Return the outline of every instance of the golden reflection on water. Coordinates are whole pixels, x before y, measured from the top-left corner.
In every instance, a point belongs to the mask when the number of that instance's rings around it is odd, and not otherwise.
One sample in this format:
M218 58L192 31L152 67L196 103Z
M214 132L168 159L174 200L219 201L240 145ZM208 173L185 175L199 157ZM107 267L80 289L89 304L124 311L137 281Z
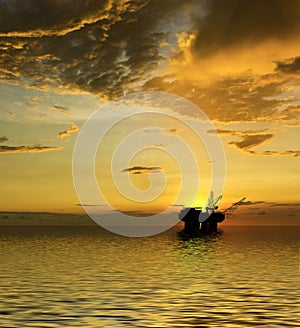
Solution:
M182 240L174 229L158 236L140 239L121 237L105 232L97 227L48 227L40 228L36 227L18 228L2 228L0 236L1 265L0 270L0 317L1 327L183 327L253 327L257 325L268 327L300 327L299 292L299 227L284 228L276 227L245 228L227 227L223 234L199 239Z

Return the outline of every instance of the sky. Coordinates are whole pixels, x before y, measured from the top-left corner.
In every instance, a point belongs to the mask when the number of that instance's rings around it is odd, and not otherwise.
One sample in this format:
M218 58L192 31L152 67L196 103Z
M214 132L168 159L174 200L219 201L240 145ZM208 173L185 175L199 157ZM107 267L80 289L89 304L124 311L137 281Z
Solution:
M173 94L191 102L207 115L215 128L204 131L208 136L221 138L226 158L226 180L220 207L225 208L243 197L247 197L240 211L243 222L256 222L298 224L300 215L300 120L300 2L296 0L256 0L252 1L234 0L219 1L215 0L140 0L74 1L32 0L12 1L0 0L0 211L83 213L83 207L76 194L72 174L72 159L75 143L86 120L96 111L100 111L99 127L104 127L111 118L119 119L127 115L128 109L123 106L107 107L106 103L135 92L163 92ZM180 205L195 206L209 191L212 163L204 147L187 128L177 120L152 115L122 122L121 127L115 126L105 138L106 144L97 153L97 180L113 208L128 213L157 213L164 209L177 210ZM128 180L140 191L147 191L152 181L163 194L152 202L147 202L147 194L141 205L127 200L112 186L110 161L114 148L136 129L141 129L144 135L152 134L148 149L132 155L131 160L118 168L115 173L125 193ZM181 150L182 144L171 144L182 138L190 147L201 175L201 189L195 199L186 195L178 200L174 192L180 185L182 177L175 158L170 157L168 149ZM183 106L177 110L172 102L166 112L193 122L199 121L199 113ZM190 169L188 180L198 180L197 171ZM158 97L148 108L159 107L160 102ZM110 210L99 203L84 205L103 206L104 213Z

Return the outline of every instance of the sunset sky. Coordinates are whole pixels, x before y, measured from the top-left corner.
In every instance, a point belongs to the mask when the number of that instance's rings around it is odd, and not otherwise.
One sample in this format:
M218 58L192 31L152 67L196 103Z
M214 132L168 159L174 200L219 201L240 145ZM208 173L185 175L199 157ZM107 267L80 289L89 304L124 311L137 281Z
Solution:
M103 108L102 125L110 117L122 117L126 110L122 107L109 110L104 103L137 91L158 91L172 93L191 101L207 115L219 133L226 155L227 174L221 209L245 196L247 200L241 211L244 220L273 220L298 224L300 214L300 0L253 0L202 1L196 0L89 0L65 1L41 0L1 1L0 3L0 200L0 211L43 211L63 213L83 213L72 182L72 155L76 139L85 121L95 111ZM100 163L111 157L111 149L132 129L146 129L159 126L160 130L150 149L134 157L129 165L120 167L120 176L129 176L133 184L142 191L149 187L149 176L155 180L164 171L168 179L164 195L154 203L143 205L143 212L157 211L176 204L173 192L180 184L177 163L165 153L171 146L173 136L184 138L195 154L204 185L209 176L210 160L203 148L190 132L175 120L143 117L111 132L103 151L96 159ZM120 211L134 211L134 207L113 193L108 177L109 171L100 170L100 180L107 195ZM197 121L197 112L185 109L178 113L183 117ZM186 198L184 206L194 205ZM213 131L207 131L207 135L213 135Z

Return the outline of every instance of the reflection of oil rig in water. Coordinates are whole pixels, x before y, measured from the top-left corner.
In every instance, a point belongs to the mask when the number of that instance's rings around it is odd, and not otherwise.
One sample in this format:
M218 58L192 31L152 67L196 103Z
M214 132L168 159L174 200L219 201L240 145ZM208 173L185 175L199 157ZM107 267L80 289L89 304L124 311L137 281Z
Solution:
M218 208L217 204L222 197L221 195L215 199L214 198L213 192L211 192L205 212L202 211L202 208L198 207L189 207L182 209L179 215L179 219L184 222L184 228L181 233L185 235L191 236L195 236L208 233L213 233L218 231L218 224L224 221L225 217L230 216L235 209L245 200L245 197L233 204L229 207L223 211L216 211Z

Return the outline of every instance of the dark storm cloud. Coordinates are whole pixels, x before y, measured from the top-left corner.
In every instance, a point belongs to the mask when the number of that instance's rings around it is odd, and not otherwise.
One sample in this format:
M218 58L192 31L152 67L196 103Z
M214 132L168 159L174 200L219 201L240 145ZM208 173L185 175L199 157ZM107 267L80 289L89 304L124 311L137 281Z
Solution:
M204 110L210 119L221 122L230 122L268 120L296 120L300 114L296 112L287 112L285 117L274 109L278 106L287 103L286 99L273 98L282 93L283 87L288 82L298 66L298 56L290 60L272 58L271 62L276 61L277 69L271 74L256 76L244 72L242 77L230 74L215 80L205 86L192 79L188 81L181 76L169 72L164 76L156 68L166 60L177 58L178 52L173 52L179 33L194 31L196 38L192 43L191 54L193 58L208 58L215 55L219 50L226 54L227 48L237 47L236 52L245 44L249 52L256 43L271 39L281 40L295 36L300 23L299 14L300 1L290 0L288 6L285 1L274 0L258 1L240 1L236 0L220 1L153 0L129 1L116 0L112 1L87 1L79 0L49 1L0 1L0 79L15 83L23 83L29 86L42 89L52 88L63 91L90 92L109 99L138 90L156 90L172 92L187 98ZM185 13L186 23L182 24L182 13ZM293 75L294 84L300 83Z
M157 173L161 171L163 169L160 167L154 167L138 166L134 166L132 167L126 168L121 171L122 172L128 172L134 174L140 174Z
M251 1L231 0L221 1L215 0L210 3L208 15L199 21L198 33L194 45L194 50L203 56L208 56L220 51L224 51L228 48L251 43L252 45L266 40L285 39L299 31L300 21L299 22L300 2L296 0L287 1L283 0L255 0Z
M24 37L33 37L49 35L62 35L81 28L88 24L94 23L106 17L109 11L112 6L111 1L105 0L106 1L90 0L88 1L74 0L55 1L51 0L22 0L18 1L0 1L0 24L1 36Z
M206 112L210 119L221 122L230 122L272 120L294 120L299 119L299 113L290 113L277 110L278 106L288 106L289 100L279 96L284 92L285 84L300 85L300 79L294 74L298 72L300 64L299 57L285 60L285 56L278 62L281 57L281 44L286 44L287 40L293 40L292 44L297 44L300 31L300 1L292 0L287 4L284 0L248 1L234 0L220 1L216 0L208 2L207 14L196 22L195 37L191 44L191 48L188 53L192 61L190 73L193 78L182 78L180 74L185 72L185 67L179 71L178 76L167 76L155 77L146 83L145 88L149 90L162 90L172 92L187 98L197 105ZM208 70L208 80L210 71L218 75L207 83L201 83L201 78L205 79L205 70ZM222 74L214 71L214 65L222 70L224 66L229 66L228 72ZM256 64L263 66L262 72L269 72L261 75L255 71ZM234 60L237 60L237 67L241 64L241 71L230 72L230 68L235 69ZM262 61L259 56L265 52L271 52ZM263 46L257 53L257 46ZM275 71L270 68L273 62ZM269 66L266 70L264 65ZM249 59L254 61L249 63Z
M168 37L173 27L172 22L178 24L177 15L187 3L183 0L170 0L160 1L156 0L128 1L117 0L111 1L34 1L24 0L20 2L1 2L0 13L0 26L2 26L0 36L0 80L21 81L30 86L40 88L52 87L76 91L91 92L106 98L111 98L141 87L143 82L163 58L161 51L162 43L168 44ZM199 3L203 1L192 1L188 4Z
M0 154L15 153L29 153L44 152L61 149L61 147L43 146L0 146Z
M0 138L0 143L5 142L9 140L8 137L4 136L3 136L1 137Z

